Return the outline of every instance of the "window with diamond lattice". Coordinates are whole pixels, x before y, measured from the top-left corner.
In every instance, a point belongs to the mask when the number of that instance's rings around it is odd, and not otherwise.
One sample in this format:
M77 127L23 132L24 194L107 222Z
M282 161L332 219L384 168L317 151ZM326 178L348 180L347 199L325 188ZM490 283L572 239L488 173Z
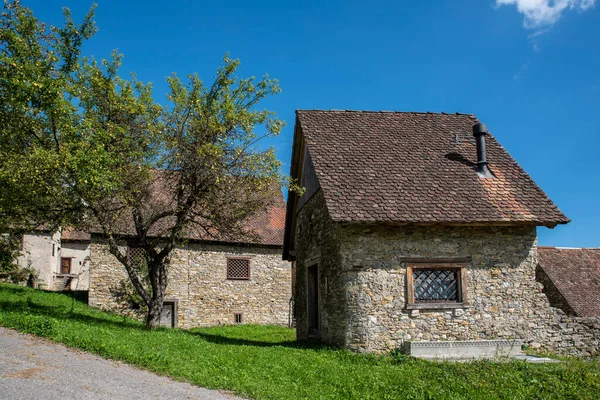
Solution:
M420 269L422 270L415 270L413 279L414 283L414 297L416 302L458 301L459 288L458 287L458 270L452 270Z
M460 304L465 304L466 297L465 276L465 270L464 266L434 265L421 265L412 266L407 268L407 292L408 297L407 308L422 308L451 307Z
M227 261L227 279L234 280L250 280L250 260L246 258L229 258Z

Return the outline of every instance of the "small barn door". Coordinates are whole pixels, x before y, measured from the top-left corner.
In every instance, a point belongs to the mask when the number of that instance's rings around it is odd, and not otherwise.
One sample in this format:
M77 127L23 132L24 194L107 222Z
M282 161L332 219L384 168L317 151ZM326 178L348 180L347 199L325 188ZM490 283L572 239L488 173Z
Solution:
M177 312L176 301L170 300L165 300L163 304L163 308L161 313L160 322L160 326L172 328L176 326L176 314Z
M318 278L318 269L317 265L314 265L307 268L307 284L308 326L308 337L317 337L319 332L319 301Z

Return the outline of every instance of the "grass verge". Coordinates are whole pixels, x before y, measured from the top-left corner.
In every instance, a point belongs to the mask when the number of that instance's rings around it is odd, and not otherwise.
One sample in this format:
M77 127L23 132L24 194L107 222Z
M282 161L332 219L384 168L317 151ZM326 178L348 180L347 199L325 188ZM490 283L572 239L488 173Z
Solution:
M0 283L0 325L45 337L58 342L174 378L208 388L232 390L243 396L259 399L557 399L598 399L600 395L600 360L569 359L559 364L535 365L517 361L498 363L487 361L464 363L437 363L390 355L383 356L361 355L308 343L297 343L293 330L279 327L250 325L194 329L189 331L162 329L147 332L140 323L91 308L62 294L50 293Z

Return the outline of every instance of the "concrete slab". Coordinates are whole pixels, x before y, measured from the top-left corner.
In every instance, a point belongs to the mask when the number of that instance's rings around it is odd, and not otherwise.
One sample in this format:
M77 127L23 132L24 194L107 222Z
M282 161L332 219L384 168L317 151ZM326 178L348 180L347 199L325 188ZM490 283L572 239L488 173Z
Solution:
M525 361L529 363L559 363L562 361L545 357L539 357L527 355L519 355L514 357L516 358L516 359Z
M418 358L451 360L456 359L464 360L469 359L489 359L507 357L514 357L522 354L520 340L477 340L475 341L442 341L420 342L411 342L407 343L407 350L410 355Z

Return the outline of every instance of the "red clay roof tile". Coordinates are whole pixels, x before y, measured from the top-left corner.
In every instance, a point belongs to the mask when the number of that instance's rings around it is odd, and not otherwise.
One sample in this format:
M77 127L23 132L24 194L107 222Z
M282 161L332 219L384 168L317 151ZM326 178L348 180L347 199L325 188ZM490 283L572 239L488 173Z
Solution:
M297 110L297 121L304 137L331 216L334 221L426 223L526 223L551 226L570 221L533 181L491 134L486 136L486 143L489 166L496 178L480 179L474 169L476 158L476 148L472 134L472 126L479 121L472 115L398 112Z
M544 247L538 246L539 264L569 305L578 316L587 317L600 316L600 248L582 248L576 249L566 248Z

